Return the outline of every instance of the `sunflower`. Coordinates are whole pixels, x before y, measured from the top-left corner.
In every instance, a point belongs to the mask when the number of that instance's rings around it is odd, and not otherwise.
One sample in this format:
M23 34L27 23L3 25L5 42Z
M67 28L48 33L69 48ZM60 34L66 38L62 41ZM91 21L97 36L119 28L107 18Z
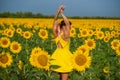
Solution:
M113 48L115 50L118 46L119 44L120 46L120 41L118 39L114 39L111 43L112 50Z
M97 31L96 35L97 39L101 39L100 40L104 38L104 32L100 31Z
M37 29L41 28L37 25L35 25L34 28L35 30L39 30Z
M120 37L119 36L119 35L116 31L113 37L116 38Z
M105 36L104 38L104 42L109 42L110 38L111 37Z
M8 29L4 29L2 35L7 35L7 33L9 29L7 28Z
M35 67L42 69L49 70L49 64L50 66L49 61L50 57L47 52L46 52L42 50L41 50L36 54L31 54L29 61L31 62L29 63Z
M41 50L41 48L37 47L36 47L32 49L29 61L30 61L30 64L35 67L36 67L35 58L36 60L36 54L39 54Z
M109 29L112 30L115 28L112 26L110 26Z
M115 35L115 31L111 31L111 35Z
M32 35L33 34L28 31L26 31L23 33L23 37L26 39L29 39Z
M20 60L19 60L18 67L21 71L23 64L24 63Z
M91 50L95 48L96 47L96 43L95 43L94 39L88 39L86 40L85 41L85 45L88 46L89 49Z
M32 31L30 32L35 33L35 30L33 29L30 30Z
M120 36L120 30L117 30L117 32Z
M31 53L32 55L37 54L41 51L41 48L37 47L33 48Z
M89 37L93 36L94 32L92 29L89 29L88 32L88 36L91 36Z
M80 33L81 35L81 37L87 37L88 35L88 30L86 29L81 29Z
M2 37L0 41L0 43L1 47L6 48L8 48L10 44L10 39L6 37Z
M109 73L109 68L108 67L104 67L103 70L104 73Z
M14 33L14 31L10 29L7 31L7 36L9 37L13 37Z
M38 34L40 37L40 38L44 39L44 40L48 38L48 34L47 30L43 29L40 29L40 32L39 30Z
M120 43L119 45L116 49L116 53L119 57L120 55Z
M91 63L91 57L87 55L89 54L84 53L83 55L82 51L78 50L77 50L73 53L73 57L72 61L74 69L76 69L78 71L85 71L85 68L89 68Z
M76 32L75 28L71 28L70 31L70 37L75 37L76 33Z
M96 31L101 31L101 29L102 28L98 27L97 26Z
M31 29L32 27L32 23L24 25L25 28Z
M14 32L15 30L16 29L12 26L14 25L11 26L8 28Z
M81 39L81 34L80 33L77 35L79 39L80 37Z
M87 46L85 45L81 45L83 46L79 46L77 49L77 50L81 50L83 54L84 53L89 53L89 50Z
M10 48L11 52L15 53L19 53L20 52L22 47L21 48L21 44L15 41L14 41L10 44Z
M119 36L117 32L113 31L111 32L111 36L115 38Z
M20 34L22 37L22 29L21 28L17 28L16 31L16 33Z
M12 61L13 63L12 56L7 52L2 52L2 54L0 54L0 66L4 68L6 68L6 67L11 65Z
M94 35L96 36L97 32L98 31L94 31L93 34Z
M105 31L105 35L108 36L110 36L110 32L109 31Z

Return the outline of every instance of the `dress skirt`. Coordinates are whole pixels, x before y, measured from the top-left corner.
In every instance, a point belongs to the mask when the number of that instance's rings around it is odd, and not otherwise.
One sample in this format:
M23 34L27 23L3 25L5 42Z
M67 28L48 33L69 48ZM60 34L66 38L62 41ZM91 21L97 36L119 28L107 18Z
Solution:
M57 68L53 69L55 68L51 69L56 72L66 73L67 72L71 72L73 68L72 65L72 54L68 49L64 48L57 48L54 52L51 57L52 61L51 59L51 65L55 65L60 66L56 69Z

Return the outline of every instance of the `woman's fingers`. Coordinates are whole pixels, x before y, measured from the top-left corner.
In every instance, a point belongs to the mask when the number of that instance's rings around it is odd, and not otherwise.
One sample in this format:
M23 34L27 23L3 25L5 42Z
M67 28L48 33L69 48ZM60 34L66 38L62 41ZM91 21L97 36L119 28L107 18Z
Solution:
M62 5L61 8L63 10L66 8Z

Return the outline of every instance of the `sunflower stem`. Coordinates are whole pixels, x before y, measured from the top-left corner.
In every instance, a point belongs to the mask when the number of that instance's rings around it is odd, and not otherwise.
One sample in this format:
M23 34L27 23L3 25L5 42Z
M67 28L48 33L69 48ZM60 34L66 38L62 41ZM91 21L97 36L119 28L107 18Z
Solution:
M26 45L25 43L26 47L25 50L27 54L27 61L28 59L28 49L27 38L26 40Z
M110 74L108 72L108 80L112 80L110 78Z
M27 60L26 63L28 61L28 57L29 53L28 54L28 49L27 38L26 41L25 46L26 56L27 54L26 59ZM26 71L26 66L29 64L25 64L23 70L24 75L26 75L27 70ZM24 77L26 78L27 76Z

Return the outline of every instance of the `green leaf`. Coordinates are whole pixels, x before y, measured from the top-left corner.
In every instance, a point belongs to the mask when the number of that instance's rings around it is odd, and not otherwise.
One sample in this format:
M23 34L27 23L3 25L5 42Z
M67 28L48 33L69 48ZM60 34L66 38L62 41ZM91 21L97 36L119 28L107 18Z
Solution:
M50 68L53 69L57 69L61 67L57 65L56 65L51 65Z

